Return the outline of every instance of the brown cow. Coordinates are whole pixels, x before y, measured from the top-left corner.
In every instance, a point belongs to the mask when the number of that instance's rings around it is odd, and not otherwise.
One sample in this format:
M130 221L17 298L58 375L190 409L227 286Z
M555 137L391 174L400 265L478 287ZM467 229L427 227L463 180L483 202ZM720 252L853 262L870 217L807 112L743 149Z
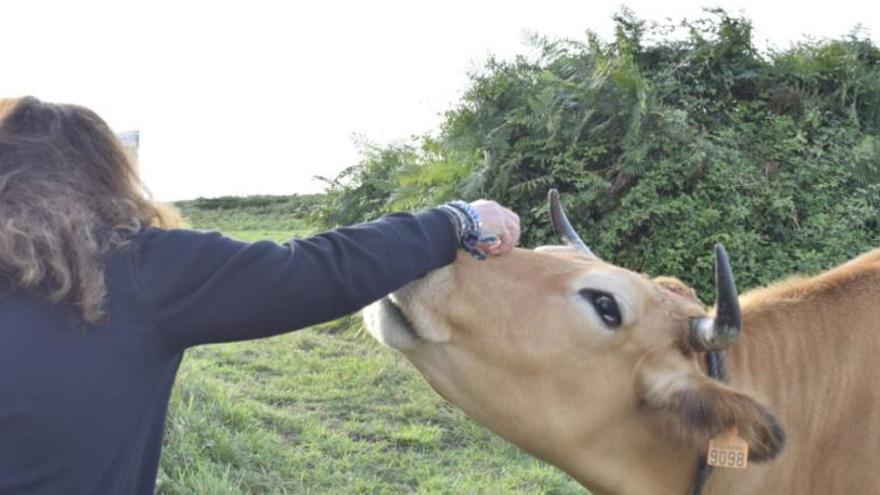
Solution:
M741 336L737 299L723 248L717 249L717 316L712 320L687 286L672 278L651 279L597 259L576 236L551 193L556 227L570 245L521 250L482 262L465 256L365 309L366 328L379 340L403 352L437 392L485 426L528 452L560 468L596 494L681 495L693 493L699 457L705 457L710 438L735 428L750 447L748 469L714 469L705 488L705 494L880 494L880 387L873 380L873 364L880 356L880 251L874 251L820 276L781 284L743 296ZM708 377L704 358L707 351L726 348L728 385Z

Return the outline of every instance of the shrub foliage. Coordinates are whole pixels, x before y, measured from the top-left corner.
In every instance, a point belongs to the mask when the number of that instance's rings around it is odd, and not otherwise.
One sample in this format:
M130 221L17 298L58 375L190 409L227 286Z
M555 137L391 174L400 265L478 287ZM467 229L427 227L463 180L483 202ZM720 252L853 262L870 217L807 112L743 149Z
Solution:
M788 274L823 269L878 244L880 229L880 50L859 31L838 40L807 40L782 51L759 52L753 41L750 20L718 10L708 11L704 19L672 25L649 25L625 10L614 17L616 36L606 41L589 32L582 41L532 39L536 55L507 61L491 59L471 77L470 86L437 132L402 144L369 147L360 163L330 181L329 196L319 214L326 226L358 222L389 211L433 205L454 197L490 197L513 207L522 216L525 245L556 242L548 224L545 201L548 188L560 188L570 217L595 252L611 262L654 275L673 274L693 284L705 298L711 298L712 244L722 241L729 249L741 287L761 285Z

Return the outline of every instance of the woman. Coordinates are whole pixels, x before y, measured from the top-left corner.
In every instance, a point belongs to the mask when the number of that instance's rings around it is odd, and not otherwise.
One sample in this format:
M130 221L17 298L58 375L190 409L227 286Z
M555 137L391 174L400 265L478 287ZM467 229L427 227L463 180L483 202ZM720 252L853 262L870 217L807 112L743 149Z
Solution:
M499 255L511 249L520 235L517 215L492 202L456 203L414 214L395 214L374 222L333 231L283 246L271 242L243 243L212 233L147 227L162 222L163 213L146 198L135 168L104 121L90 110L78 106L48 104L31 97L0 101L0 493L153 493L169 395L184 349L200 344L259 338L301 328L348 314L434 269L453 262L462 243L474 256ZM491 245L479 244L478 216L486 232L496 233L501 241Z

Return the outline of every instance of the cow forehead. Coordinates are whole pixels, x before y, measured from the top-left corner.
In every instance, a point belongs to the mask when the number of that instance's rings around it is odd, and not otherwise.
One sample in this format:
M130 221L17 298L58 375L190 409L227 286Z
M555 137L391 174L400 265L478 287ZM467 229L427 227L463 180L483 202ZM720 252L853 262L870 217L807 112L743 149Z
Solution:
M658 277L652 280L645 275L588 256L576 249L566 246L542 246L534 249L535 252L551 256L557 260L569 262L575 269L569 274L565 289L570 290L590 289L603 291L624 299L631 309L640 312L643 308L642 304L650 300L688 306L687 311L699 315L704 313L704 308L691 287L674 277ZM672 298L668 297L669 293L674 294Z
M622 292L644 289L654 284L642 275L626 269L589 256L578 250L567 246L541 246L533 250L538 253L550 255L556 258L573 263L579 275L572 278L572 284L578 284L585 280L589 281L592 289L600 289L599 285L606 285L610 288L617 288Z
M595 259L588 256L583 252L569 246L551 245L547 245L543 246L535 247L534 251L546 254L550 254L562 258L569 259L573 261L596 261Z

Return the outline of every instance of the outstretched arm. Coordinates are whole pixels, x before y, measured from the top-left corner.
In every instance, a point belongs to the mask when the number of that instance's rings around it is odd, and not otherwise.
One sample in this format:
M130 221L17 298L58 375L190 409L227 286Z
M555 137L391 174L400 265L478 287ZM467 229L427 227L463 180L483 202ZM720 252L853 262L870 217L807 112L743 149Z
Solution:
M458 253L458 231L448 213L436 208L416 214L393 214L373 222L327 232L308 239L292 241L284 246L267 241L246 244L217 234L183 230L173 231L149 229L138 235L133 260L138 289L158 329L173 348L183 348L204 343L252 339L290 331L331 320L353 312L433 270L451 263ZM502 242L484 249L491 254L499 254L511 248L518 238L518 218L493 202L483 205L475 204L484 220L484 230L498 234Z

